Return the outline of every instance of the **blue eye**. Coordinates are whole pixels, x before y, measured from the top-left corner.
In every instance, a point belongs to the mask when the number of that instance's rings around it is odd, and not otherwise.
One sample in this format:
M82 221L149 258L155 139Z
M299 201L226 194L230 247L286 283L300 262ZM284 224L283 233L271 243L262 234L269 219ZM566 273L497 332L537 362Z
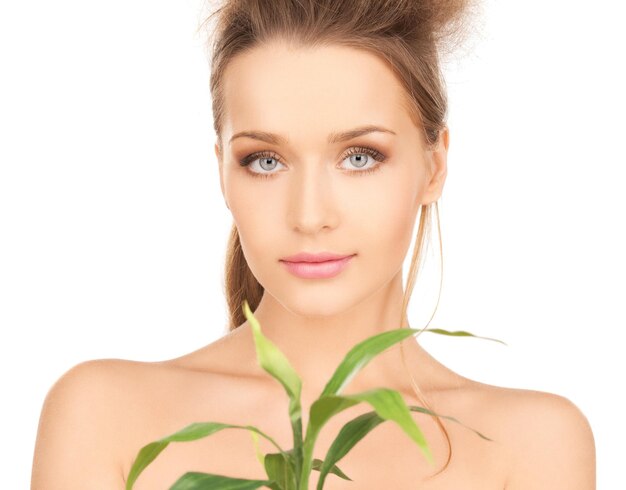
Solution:
M278 164L278 158L271 152L262 151L254 153L243 158L240 162L240 166L251 167L251 163L258 161L261 168L267 170L270 166L269 170L276 168ZM272 176L275 172L270 173L266 172L253 171L248 169L249 173L256 177L267 178Z
M348 170L348 173L358 175L368 174L379 169L386 158L383 154L373 148L365 147L351 147L342 157L342 162L349 158L350 164L355 168L365 167L371 158L376 164L363 170ZM260 168L266 170L272 170L280 164L277 156L274 152L262 151L250 154L240 160L240 165L246 167L252 167L252 163L259 161ZM253 177L267 178L272 177L276 172L253 171L248 169L248 171ZM356 155L356 158L351 158Z
M368 174L377 170L379 170L386 157L375 149L366 147L354 147L349 149L347 153L344 155L343 159L349 159L351 164L355 164L356 168L364 167L372 159L376 164L363 170L349 170L349 173L361 175ZM352 159L353 156L358 157L358 159Z

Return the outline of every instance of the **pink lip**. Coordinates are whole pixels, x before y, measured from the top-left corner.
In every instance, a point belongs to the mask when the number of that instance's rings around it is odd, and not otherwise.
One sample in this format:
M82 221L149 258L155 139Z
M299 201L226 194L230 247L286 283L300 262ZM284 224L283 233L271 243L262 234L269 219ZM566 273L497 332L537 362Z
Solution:
M313 261L306 261L296 262L281 260L289 272L299 277L306 278L327 278L335 276L341 272L347 265L350 260L354 255L345 256L338 259L312 262ZM312 258L309 254L307 258Z
M348 257L350 255L343 255L337 254L330 252L310 253L306 252L302 252L288 257L281 258L282 261L293 262L320 262L341 259Z

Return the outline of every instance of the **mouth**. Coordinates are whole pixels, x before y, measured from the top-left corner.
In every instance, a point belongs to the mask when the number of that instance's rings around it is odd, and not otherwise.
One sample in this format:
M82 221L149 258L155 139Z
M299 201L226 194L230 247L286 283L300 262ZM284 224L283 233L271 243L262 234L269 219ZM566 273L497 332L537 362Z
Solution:
M351 260L356 254L350 255L333 255L338 258L328 259L328 255L322 256L327 260L320 260L321 256L319 255L312 257L310 254L304 258L301 254L297 257L301 261L292 261L294 257L287 257L291 260L281 259L281 261L290 273L298 277L311 279L328 278L334 277L344 270ZM315 261L311 260L314 257Z
M357 254L339 254L325 251L317 253L301 252L297 254L280 259L281 261L293 263L318 263L322 262L331 261L341 260L352 256Z

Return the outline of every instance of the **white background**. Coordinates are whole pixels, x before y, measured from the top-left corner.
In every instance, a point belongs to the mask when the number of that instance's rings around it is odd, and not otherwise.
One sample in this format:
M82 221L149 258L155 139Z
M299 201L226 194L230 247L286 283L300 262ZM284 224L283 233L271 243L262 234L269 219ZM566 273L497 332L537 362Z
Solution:
M39 413L47 391L60 375L77 363L94 358L120 358L147 361L176 357L205 345L225 333L226 306L222 290L224 252L231 219L220 194L208 84L209 68L197 29L202 1L36 1L3 3L0 12L0 302L3 445L0 450L4 488L28 488ZM570 398L588 416L596 437L599 488L616 488L621 480L626 433L617 396L623 388L625 312L625 187L623 63L624 28L617 1L485 1L483 24L471 50L446 65L449 90L451 142L447 183L440 204L444 254L443 293L431 327L466 330L506 341L508 346L476 339L421 335L420 342L440 361L464 375L486 383L553 392ZM431 316L439 289L437 240L413 295L409 315L412 327L421 327Z

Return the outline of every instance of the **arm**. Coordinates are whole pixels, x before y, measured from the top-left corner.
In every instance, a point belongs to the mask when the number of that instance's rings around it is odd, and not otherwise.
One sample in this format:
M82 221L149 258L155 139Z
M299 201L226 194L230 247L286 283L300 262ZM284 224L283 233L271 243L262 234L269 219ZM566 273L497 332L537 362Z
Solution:
M522 402L513 401L514 422L508 435L508 440L512 441L514 458L513 467L505 488L509 490L560 490L596 490L596 466L594 437L588 420L578 407L567 398L554 394L542 392L527 392Z
M116 436L120 429L114 414L119 413L120 397L115 395L115 371L110 368L111 360L91 360L74 366L59 378L49 391L45 399L40 417L32 469L31 490L76 490L88 488L95 490L124 490L124 481L120 464L114 456L119 453L119 441Z

